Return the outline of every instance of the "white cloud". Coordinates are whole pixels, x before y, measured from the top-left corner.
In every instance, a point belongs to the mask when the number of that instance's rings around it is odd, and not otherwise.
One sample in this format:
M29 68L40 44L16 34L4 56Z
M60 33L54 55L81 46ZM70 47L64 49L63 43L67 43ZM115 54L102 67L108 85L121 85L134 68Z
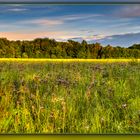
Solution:
M75 15L69 15L61 16L53 17L49 18L51 17L45 18L47 17L41 18L39 20L39 18L24 20L16 21L16 24L21 25L26 25L30 24L42 26L53 26L65 24L66 22L69 23L69 21L77 21L81 20L90 19L93 17L97 17L102 15L94 14L77 14ZM11 11L14 10L12 11L17 11L19 10L20 12L20 9L16 8L17 9L11 9ZM24 10L26 9L21 9Z
M8 9L8 11L15 12L27 11L29 9L21 8L10 8L12 9Z
M104 16L100 14L75 14L73 15L68 15L58 17L66 21L75 20L81 20L90 18Z
M95 35L83 37L83 39L88 40L86 41L94 40L98 40L102 39L106 37L105 35L97 34L99 35Z
M95 14L78 14L74 15L68 15L53 17L49 18L43 17L45 18L39 18L28 20L23 20L17 21L17 24L25 24L23 25L33 24L41 26L48 26L61 25L66 23L67 22L79 20L91 19L92 17L96 17L101 16L103 15ZM17 10L19 9L14 9Z
M34 20L22 21L25 25L25 23L30 24L35 24L42 25L46 25L50 26L63 24L64 23L63 20L47 19L32 19Z
M126 5L121 8L122 9L117 9L119 10L114 13L115 15L123 18L127 18L140 17L140 5L132 5L126 6Z

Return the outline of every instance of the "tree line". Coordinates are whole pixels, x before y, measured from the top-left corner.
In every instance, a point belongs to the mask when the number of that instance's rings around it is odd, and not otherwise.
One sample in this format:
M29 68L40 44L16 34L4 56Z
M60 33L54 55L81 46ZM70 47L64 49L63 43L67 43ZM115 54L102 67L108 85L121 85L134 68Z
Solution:
M95 43L89 44L84 40L80 43L72 40L68 40L67 42L57 42L56 40L47 38L38 38L31 41L21 41L19 40L15 41L11 41L5 38L0 38L0 58L75 58L92 59L111 58L140 58L140 44L135 44L127 48L119 47L121 46L114 47L110 45L108 45L104 47L99 43Z

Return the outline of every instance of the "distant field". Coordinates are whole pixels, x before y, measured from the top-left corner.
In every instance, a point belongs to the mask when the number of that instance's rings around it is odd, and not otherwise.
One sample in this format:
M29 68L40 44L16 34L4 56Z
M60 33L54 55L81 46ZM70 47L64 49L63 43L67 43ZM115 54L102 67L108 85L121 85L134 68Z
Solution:
M17 62L22 61L37 62L37 61L40 62L106 62L104 63L109 62L127 62L136 61L140 62L140 59L40 59L36 58L38 59L32 58L0 58L0 61L11 61L9 62L14 61L19 61Z
M114 133L140 133L140 64L140 60L120 59L86 59L88 60L82 59L5 59L0 59L0 129L0 133L83 133L95 133L99 134Z

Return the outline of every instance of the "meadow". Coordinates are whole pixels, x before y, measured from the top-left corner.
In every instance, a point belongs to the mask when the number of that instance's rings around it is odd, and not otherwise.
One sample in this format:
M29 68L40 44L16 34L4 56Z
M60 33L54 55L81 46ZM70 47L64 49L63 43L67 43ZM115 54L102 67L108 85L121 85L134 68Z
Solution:
M140 133L140 60L120 59L117 60L113 59L95 60L73 59L69 60L45 59L4 59L0 59L0 133L8 133L12 134L31 133L63 134L67 133L82 134L125 134Z

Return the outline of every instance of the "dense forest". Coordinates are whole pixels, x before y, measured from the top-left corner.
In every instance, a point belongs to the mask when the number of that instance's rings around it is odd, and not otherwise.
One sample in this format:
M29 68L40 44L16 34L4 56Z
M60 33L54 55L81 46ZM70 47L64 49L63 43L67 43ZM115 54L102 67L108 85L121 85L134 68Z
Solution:
M84 39L81 43L71 40L66 41L68 42L57 42L56 40L47 38L38 38L31 41L18 41L20 40L15 41L11 41L5 38L0 38L0 58L76 58L91 59L110 58L140 58L140 44L134 44L134 45L127 48L119 47L121 46L114 47L110 45L108 45L104 47L99 43L88 44Z

